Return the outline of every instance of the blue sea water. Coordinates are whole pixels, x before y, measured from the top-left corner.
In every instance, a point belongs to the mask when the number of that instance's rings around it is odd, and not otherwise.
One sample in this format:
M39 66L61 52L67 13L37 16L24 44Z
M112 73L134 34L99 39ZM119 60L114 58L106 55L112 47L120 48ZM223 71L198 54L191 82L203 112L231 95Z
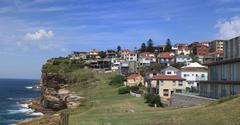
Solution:
M35 117L36 117L37 112L34 115L33 110L29 109L26 104L20 104L21 101L38 97L40 94L40 92L35 90L30 89L30 87L36 85L40 81L36 80L14 79L0 79L0 125L10 125Z

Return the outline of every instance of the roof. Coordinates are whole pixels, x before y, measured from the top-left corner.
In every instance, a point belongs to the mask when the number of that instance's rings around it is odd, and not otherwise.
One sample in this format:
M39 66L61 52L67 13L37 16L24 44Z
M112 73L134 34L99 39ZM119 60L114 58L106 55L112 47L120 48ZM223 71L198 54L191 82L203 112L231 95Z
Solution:
M153 80L185 80L185 79L180 77L176 75L156 75L158 76L154 76L150 79Z
M155 54L151 52L141 52L143 53L139 53L142 54Z
M205 67L185 67L180 69L182 70L180 71L193 72L208 72L208 69Z
M177 71L180 70L176 68L171 66L169 66L166 68L162 70L173 70Z
M173 53L169 52L161 52L159 56L159 58L173 58L173 56L169 55Z
M191 63L188 65L181 68L190 67L206 67L196 62L192 62L194 63Z
M139 74L132 74L130 75L126 78L133 79L139 77L143 77Z

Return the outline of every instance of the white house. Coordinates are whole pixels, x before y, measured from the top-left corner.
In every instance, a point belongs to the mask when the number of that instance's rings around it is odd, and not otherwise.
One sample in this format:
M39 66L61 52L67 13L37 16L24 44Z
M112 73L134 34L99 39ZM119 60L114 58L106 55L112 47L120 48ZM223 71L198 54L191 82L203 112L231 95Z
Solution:
M206 81L208 77L208 71L207 67L203 66L200 64L196 62L194 63L190 63L189 65L182 67L180 71L178 72L178 76L182 77L182 78L186 79L186 80L188 83L187 87L191 88L192 87L197 87L200 80L201 81Z
M137 53L133 52L129 52L126 56L126 61L137 61L138 59Z
M166 75L177 75L177 74L179 71L180 70L176 68L171 66L168 66L168 67L162 70L161 69L161 74Z
M155 54L150 52L142 52L144 53L140 53L138 61L139 61L140 66L151 66L149 65L153 62L156 62Z
M111 58L111 70L114 71L118 70L121 63L122 62L126 61L123 59L121 59Z
M192 60L192 58L190 56L186 55L177 55L179 56L175 56L175 62L178 63L182 63L188 65L189 65Z

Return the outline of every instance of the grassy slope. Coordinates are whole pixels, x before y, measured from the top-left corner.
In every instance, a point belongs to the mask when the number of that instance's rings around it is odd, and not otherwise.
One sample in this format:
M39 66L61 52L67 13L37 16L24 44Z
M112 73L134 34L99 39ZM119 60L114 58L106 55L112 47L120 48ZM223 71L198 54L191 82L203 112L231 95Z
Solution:
M157 109L149 107L144 102L143 98L138 98L132 97L128 95L117 95L117 88L108 85L110 74L98 74L97 77L101 81L95 83L95 87L83 89L77 85L73 86L73 90L86 97L88 97L88 101L84 103L87 104L86 105L74 110L64 110L70 112L71 112L70 119L70 125L156 125L160 124L183 125L212 125L219 124L226 125L230 124L235 125L240 125L240 97L218 104L205 105L188 108L177 109L169 108L157 108Z

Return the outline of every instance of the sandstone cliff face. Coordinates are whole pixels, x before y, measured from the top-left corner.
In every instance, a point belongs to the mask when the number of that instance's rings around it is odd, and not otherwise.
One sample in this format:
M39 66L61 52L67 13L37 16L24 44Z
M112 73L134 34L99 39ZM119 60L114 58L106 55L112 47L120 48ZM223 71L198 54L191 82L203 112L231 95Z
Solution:
M52 109L54 110L58 110L62 109L67 108L67 99L70 93L67 88L68 86L69 81L64 77L57 74L50 73L46 73L42 72L41 81L41 98L40 102L43 107L46 108Z

